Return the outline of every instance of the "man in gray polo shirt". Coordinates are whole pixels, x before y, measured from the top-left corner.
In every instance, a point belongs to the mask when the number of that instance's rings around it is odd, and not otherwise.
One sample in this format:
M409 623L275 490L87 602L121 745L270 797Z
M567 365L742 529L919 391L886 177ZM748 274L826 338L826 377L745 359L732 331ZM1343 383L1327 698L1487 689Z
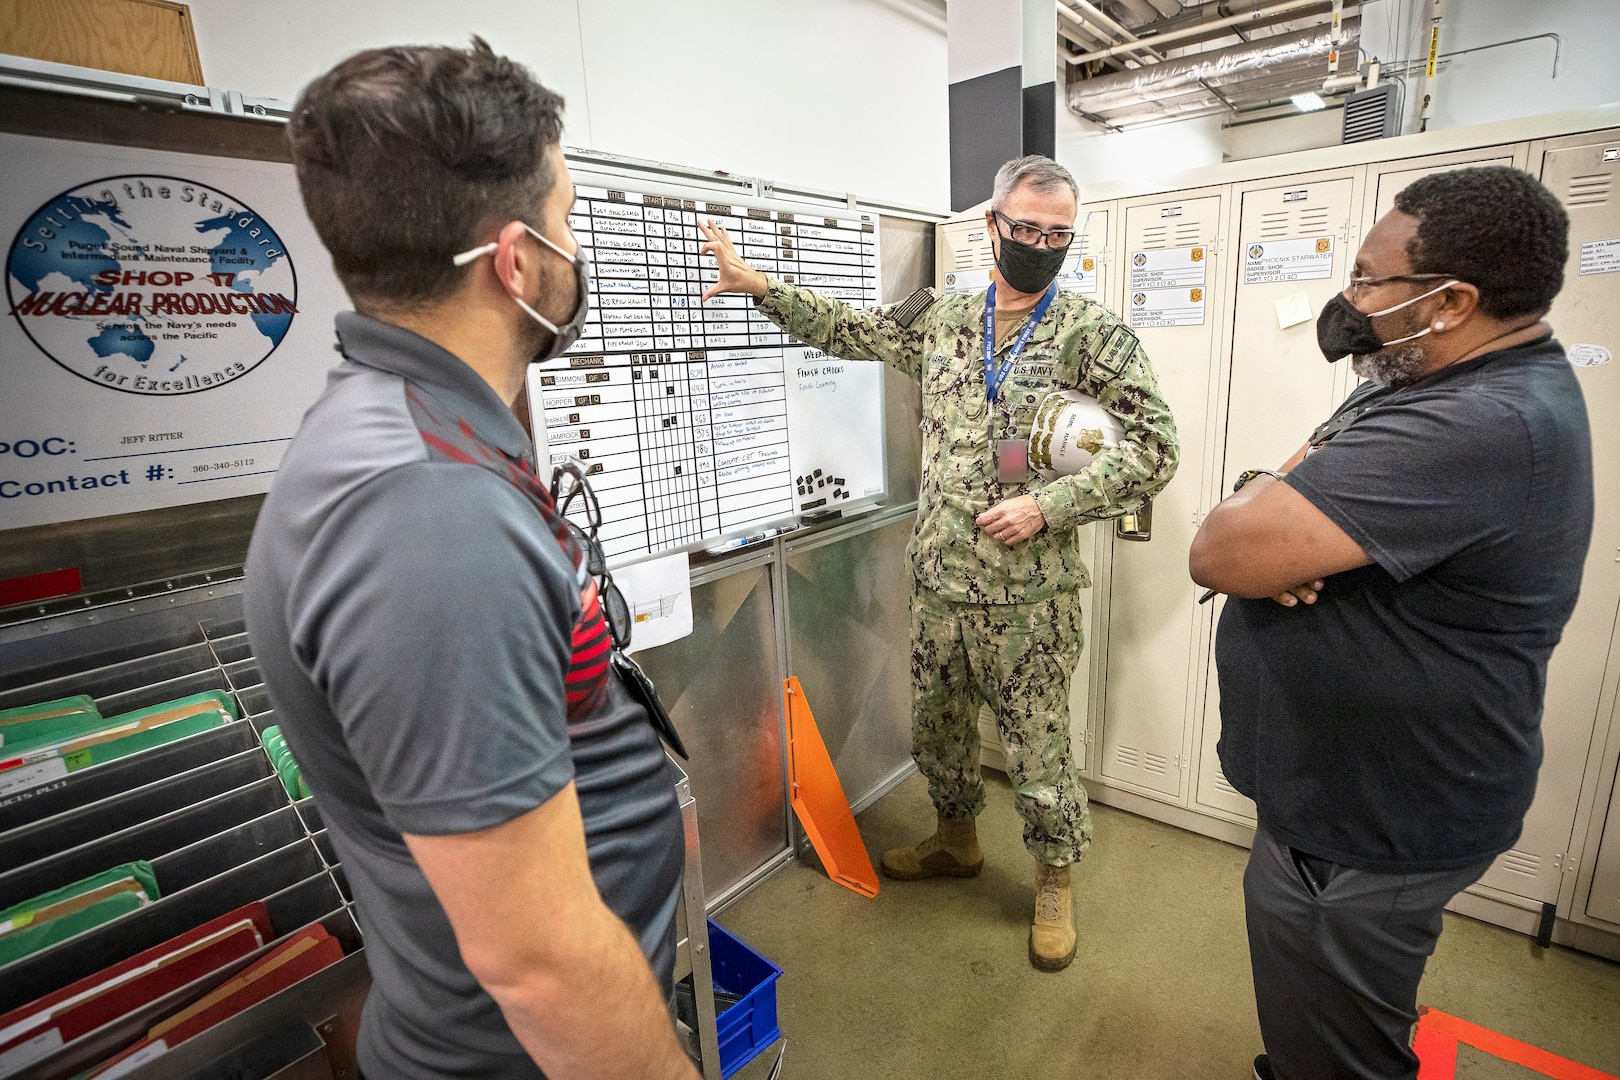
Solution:
M566 350L586 312L585 264L566 222L574 191L559 147L561 99L475 38L472 49L400 48L362 52L310 84L296 106L288 134L306 207L358 311L337 317L341 362L288 450L257 524L247 564L247 626L287 741L311 786L354 893L374 981L359 1035L359 1067L373 1078L696 1078L667 1016L684 848L671 771L654 730L608 668L609 634L585 557L532 466L532 444L512 410L528 365Z

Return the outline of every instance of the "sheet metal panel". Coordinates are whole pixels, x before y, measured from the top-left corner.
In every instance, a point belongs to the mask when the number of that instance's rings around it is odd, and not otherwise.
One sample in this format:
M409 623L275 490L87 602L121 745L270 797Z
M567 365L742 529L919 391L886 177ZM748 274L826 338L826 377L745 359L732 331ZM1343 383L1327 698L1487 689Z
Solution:
M769 566L756 566L697 586L692 593L694 631L689 637L637 654L681 734L692 758L684 764L697 805L703 855L705 893L717 897L788 846L781 691L782 665L775 632L773 594Z
M798 677L849 801L856 804L910 761L909 572L904 553L915 519L909 515L876 528L796 550L790 547L786 556L789 652L793 674Z

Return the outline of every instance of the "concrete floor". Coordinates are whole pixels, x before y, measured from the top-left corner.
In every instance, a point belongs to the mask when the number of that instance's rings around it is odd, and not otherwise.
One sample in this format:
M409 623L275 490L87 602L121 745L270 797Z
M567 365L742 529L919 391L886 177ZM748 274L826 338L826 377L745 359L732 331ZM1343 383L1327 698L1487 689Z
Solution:
M1248 851L1094 803L1095 843L1074 877L1080 944L1075 964L1059 975L1039 974L1027 961L1027 929L1033 906L1033 863L1024 852L1006 778L986 772L990 803L978 826L987 861L980 877L905 883L884 881L879 896L869 900L833 883L817 868L793 864L726 910L718 920L785 970L778 989L779 1018L788 1046L782 1080L952 1078L1249 1080L1251 1058L1261 1050L1244 933L1241 875ZM1608 1072L1620 1074L1620 965L1557 946L1542 952L1522 935L1451 914L1419 994L1421 1002ZM859 822L875 865L880 852L931 832L934 815L920 777L913 777L862 815ZM1463 1048L1457 1076L1466 1080L1519 1080L1537 1075ZM764 1080L774 1048L733 1080Z

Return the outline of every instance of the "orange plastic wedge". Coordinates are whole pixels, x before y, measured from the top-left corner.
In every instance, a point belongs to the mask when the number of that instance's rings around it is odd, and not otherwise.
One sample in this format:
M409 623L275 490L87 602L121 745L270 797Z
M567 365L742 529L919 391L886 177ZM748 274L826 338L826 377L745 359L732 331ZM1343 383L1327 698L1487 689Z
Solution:
M879 891L879 883L847 799L798 679L791 677L784 683L784 702L787 721L791 805L832 880L864 896L873 898Z

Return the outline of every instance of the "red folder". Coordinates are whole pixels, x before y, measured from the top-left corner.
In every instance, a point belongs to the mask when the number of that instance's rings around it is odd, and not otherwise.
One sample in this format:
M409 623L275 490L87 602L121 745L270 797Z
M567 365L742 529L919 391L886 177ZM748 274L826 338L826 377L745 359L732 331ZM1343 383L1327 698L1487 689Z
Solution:
M180 962L192 963L195 958L226 940L236 942L239 936L252 946L236 956L244 955L275 936L265 904L256 901L0 1016L0 1064L35 1059L16 1048L32 1042L41 1056L70 1037L58 1025L68 1014L115 993L121 994L126 986L160 974ZM174 983L113 1015L110 1020L183 983ZM199 975L229 962L221 959ZM145 983L148 990L157 984Z
M151 1029L146 1039L120 1053L88 1075L103 1080L112 1080L165 1053L170 1049L342 959L342 944L322 927L315 926L299 932L203 999Z

